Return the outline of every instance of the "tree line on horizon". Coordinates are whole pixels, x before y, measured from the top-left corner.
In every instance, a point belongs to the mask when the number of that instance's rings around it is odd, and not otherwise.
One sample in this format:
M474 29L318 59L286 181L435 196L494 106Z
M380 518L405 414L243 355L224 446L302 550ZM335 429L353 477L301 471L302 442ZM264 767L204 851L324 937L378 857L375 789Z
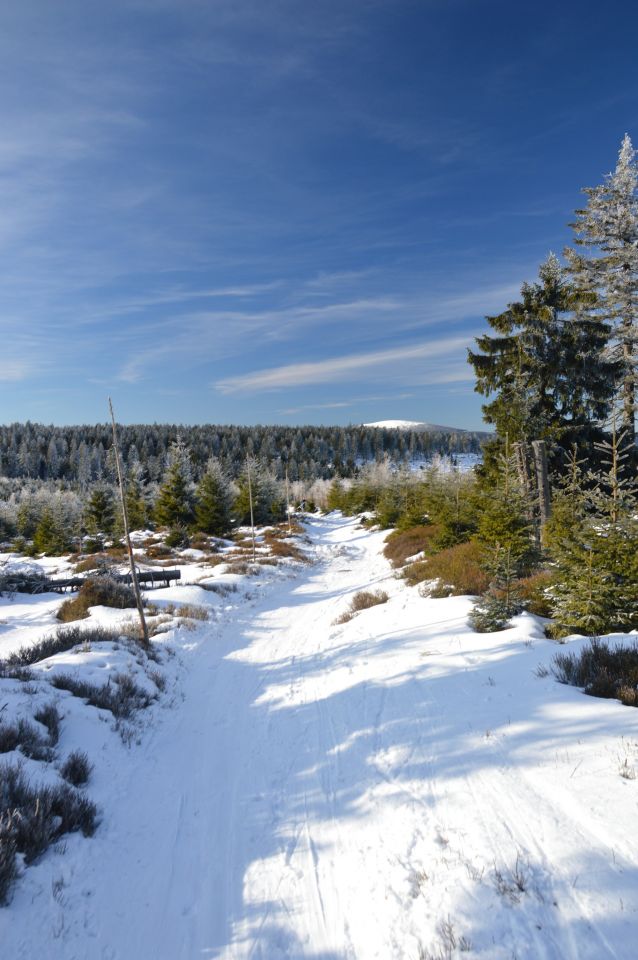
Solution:
M335 476L353 477L364 463L386 459L398 463L428 459L437 454L479 453L484 433L464 431L442 431L422 432L360 426L246 426L139 424L118 427L123 462L128 471L137 473L145 483L161 483L171 445L180 438L188 449L194 479L199 481L211 456L218 459L230 477L239 477L247 457L253 457L280 479L287 473L290 480L310 482ZM26 422L0 426L0 478L60 481L85 489L93 483L114 480L114 471L109 424L62 427Z

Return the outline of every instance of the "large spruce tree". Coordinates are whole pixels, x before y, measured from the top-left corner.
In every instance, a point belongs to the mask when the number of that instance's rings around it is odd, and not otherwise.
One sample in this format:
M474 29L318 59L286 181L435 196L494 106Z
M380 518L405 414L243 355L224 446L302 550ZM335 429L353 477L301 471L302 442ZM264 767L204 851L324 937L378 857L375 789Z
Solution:
M506 439L510 444L538 439L547 440L554 467L561 462L563 452L575 444L590 447L600 436L600 422L608 415L613 394L615 365L603 353L611 330L598 317L586 315L582 297L572 286L556 257L551 253L539 269L539 282L522 285L521 300L510 304L502 314L486 318L497 335L485 334L477 339L478 351L468 351L468 358L476 373L476 391L490 399L483 407L484 419L496 427L496 439L486 447L486 463L492 467L502 455Z

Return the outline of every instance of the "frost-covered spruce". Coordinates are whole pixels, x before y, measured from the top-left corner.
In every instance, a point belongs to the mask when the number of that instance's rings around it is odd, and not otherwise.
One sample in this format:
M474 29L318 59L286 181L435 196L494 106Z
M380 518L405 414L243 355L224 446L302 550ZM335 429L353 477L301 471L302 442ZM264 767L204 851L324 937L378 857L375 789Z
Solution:
M630 136L624 135L615 171L605 177L603 184L583 190L588 199L585 208L576 211L576 220L573 226L579 251L569 249L565 251L575 285L589 300L589 317L605 320L611 325L610 354L621 365L618 392L622 400L623 426L632 442L635 437L636 388L636 363L638 352L638 167Z

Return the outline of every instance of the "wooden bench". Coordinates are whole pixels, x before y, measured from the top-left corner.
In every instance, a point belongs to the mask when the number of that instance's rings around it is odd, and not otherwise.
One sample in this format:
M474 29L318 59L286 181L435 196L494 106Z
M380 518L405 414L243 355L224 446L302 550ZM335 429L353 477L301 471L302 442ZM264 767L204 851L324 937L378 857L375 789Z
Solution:
M34 595L50 592L64 593L68 590L78 590L87 579L91 579L91 575L84 577L57 578L13 577L9 576L0 582L0 590L11 593L24 593ZM158 586L168 586L172 583L181 579L181 572L176 569L162 569L137 572L138 582L151 588ZM123 583L131 584L132 580L130 573L122 574L113 573L108 575L113 579Z

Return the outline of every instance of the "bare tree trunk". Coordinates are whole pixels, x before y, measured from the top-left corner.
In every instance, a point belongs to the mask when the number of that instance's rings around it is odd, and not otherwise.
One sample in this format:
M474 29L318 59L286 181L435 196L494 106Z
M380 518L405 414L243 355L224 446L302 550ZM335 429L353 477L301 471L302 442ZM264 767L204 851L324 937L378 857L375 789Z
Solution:
M522 492L524 496L526 518L532 527L536 543L540 546L540 526L538 522L537 510L538 498L536 494L536 485L532 483L529 458L529 445L522 440L514 444L514 451L516 467Z
M514 444L514 451L516 462L516 466L520 484L526 499L530 499L532 485L531 484L528 457L527 455L528 451L526 443L520 441Z
M538 493L541 527L544 525L551 515L551 509L550 492L546 446L545 441L541 440L534 440L532 443L536 473Z
M623 357L627 369L625 373L623 387L623 421L622 428L628 442L633 446L636 438L635 415L635 392L636 388L635 383L635 375L633 356L633 344L625 340L623 344Z
M123 473L117 437L117 433L113 407L110 396L109 405L112 423L113 440L122 511L124 531L128 554L133 588L142 631L142 641L144 646L148 647L150 643L141 594L139 585L130 536L128 516L125 493Z

